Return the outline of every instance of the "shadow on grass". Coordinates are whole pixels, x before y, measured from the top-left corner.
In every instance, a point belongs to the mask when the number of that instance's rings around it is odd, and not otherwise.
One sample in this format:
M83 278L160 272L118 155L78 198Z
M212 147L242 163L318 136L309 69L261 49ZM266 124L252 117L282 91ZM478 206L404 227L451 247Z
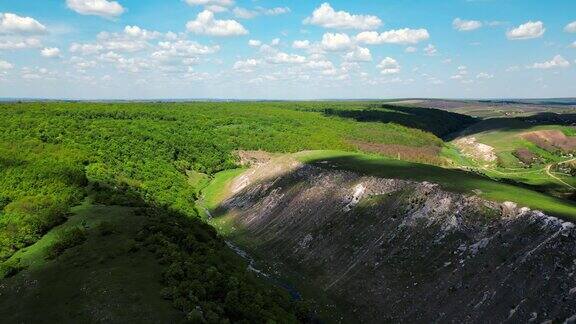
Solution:
M111 321L116 322L211 322L263 322L270 319L283 323L294 323L309 314L302 304L292 300L283 289L268 284L248 270L246 262L229 248L212 227L195 217L190 217L168 207L144 201L138 192L129 187L116 187L104 184L91 184L91 196L94 201L85 205L64 225L79 226L85 231L86 239L60 252L54 259L30 269L24 274L2 279L0 287L0 313L11 315L3 318L6 322L40 322L44 321L85 322ZM22 287L31 281L38 283L22 292ZM45 254L51 254L49 246Z
M539 113L531 116L510 118L492 118L484 120L468 128L463 135L472 135L483 132L494 131L507 131L527 129L536 126L556 125L567 126L572 126L576 125L576 114L558 114L545 112L547 113Z

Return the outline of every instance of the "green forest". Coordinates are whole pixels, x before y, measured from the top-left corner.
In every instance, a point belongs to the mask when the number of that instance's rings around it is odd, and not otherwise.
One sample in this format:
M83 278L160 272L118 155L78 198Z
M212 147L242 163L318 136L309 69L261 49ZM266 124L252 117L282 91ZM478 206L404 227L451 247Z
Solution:
M324 149L369 152L415 162L442 165L446 162L440 153L447 146L442 139L475 122L474 118L438 110L400 107L374 102L270 102L190 103L99 103L77 102L16 102L0 104L0 242L0 276L12 276L22 269L11 256L38 241L49 231L68 220L72 206L78 206L89 197L94 204L135 208L142 217L143 228L134 238L140 246L154 253L164 270L161 282L165 288L160 293L194 322L224 323L232 321L261 322L271 319L282 323L306 320L310 316L307 304L290 299L286 292L263 283L245 269L244 261L234 256L214 230L200 219L201 212L196 204L201 187L190 176L199 173L209 177L220 171L237 167L234 150L262 150L270 152L293 152ZM87 238L83 228L75 228L60 235L49 257L56 258L69 247L80 244Z
M198 197L197 183L190 179L190 172L209 175L237 166L233 152L239 149L275 152L293 152L318 149L358 150L354 143L360 142L416 148L443 147L443 142L437 135L404 124L407 113L418 119L418 112L389 110L376 103L327 103L119 103L26 102L0 104L2 131L0 135L0 250L1 274L8 277L21 270L11 257L17 252L35 243L52 228L66 221L70 214L70 208L80 204L88 195L98 204L127 206L144 208L144 213L154 213L153 225L147 226L142 242L157 254L166 269L164 278L165 292L176 307L192 317L206 317L209 313L215 323L219 319L255 321L274 318L283 322L296 320L296 315L307 316L298 305L280 292L262 285L240 266L244 261L231 258L222 241L211 228L200 221L196 201ZM85 237L81 230L74 229L61 235L50 256L56 259L67 247L82 243ZM389 120L359 121L346 115L367 110L388 113ZM262 301L258 306L241 304L242 296L251 296ZM200 290L196 296L187 295L191 284ZM199 304L205 312L199 314L193 304ZM202 269L212 269L211 274L201 273ZM204 275L215 279L199 281ZM458 127L459 121L454 119L454 127ZM196 261L193 267L187 259ZM335 115L334 111L342 112L342 116ZM421 118L429 118L429 111Z

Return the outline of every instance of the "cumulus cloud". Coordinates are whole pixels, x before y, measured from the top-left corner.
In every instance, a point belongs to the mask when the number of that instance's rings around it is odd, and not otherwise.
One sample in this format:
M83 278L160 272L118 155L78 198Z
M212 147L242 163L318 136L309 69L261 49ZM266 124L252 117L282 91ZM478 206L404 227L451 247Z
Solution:
M487 72L482 72L476 75L477 80L478 79L490 79L494 78L494 75L486 73Z
M0 34L9 35L31 35L44 34L47 32L47 28L39 22L33 18L29 17L22 17L12 13L0 13Z
M4 40L0 40L0 50L16 50L41 47L41 43L39 39L35 38L25 38L27 39L23 39L11 40L12 39Z
M246 35L248 32L241 24L234 20L216 20L212 11L205 10L198 14L196 20L189 21L186 25L187 31L197 34L222 37Z
M568 61L560 55L556 55L552 60L543 62L535 63L531 66L531 68L536 69L548 69L563 68L567 68L571 65L569 61Z
M471 20L464 20L459 18L455 18L453 22L453 28L459 31L472 31L481 28L483 24L479 21Z
M429 44L424 48L424 52L426 56L435 56L437 54L437 50L435 46L431 44Z
M372 61L372 56L370 50L367 48L360 47L356 47L353 51L349 52L344 55L344 59L347 61L352 62L367 62Z
M86 43L82 44L74 43L70 46L70 52L86 55L95 54L104 51L137 52L152 47L152 45L148 41L162 37L171 38L177 37L172 33L163 34L155 31L149 31L136 26L126 26L123 32L117 33L102 32L98 34L96 43Z
M217 6L228 7L234 5L234 0L186 0L186 3L190 5L191 6Z
M245 72L251 72L257 67L261 64L261 61L256 59L248 59L246 60L234 62L233 69L238 71Z
M261 7L257 7L253 10L237 7L232 10L234 14L237 18L244 19L251 19L261 15L270 16L275 16L283 14L286 14L291 12L290 8L286 7L266 8Z
M314 70L332 70L334 69L334 65L331 61L325 60L314 60L307 63L306 63L305 67Z
M320 7L316 8L313 12L311 17L306 18L303 22L305 24L317 25L325 28L344 29L355 29L366 30L375 29L381 26L382 22L379 17L368 15L361 15L351 14L345 11L335 11L329 3L323 3Z
M393 44L415 44L429 39L430 35L426 29L410 29L406 28L404 29L392 30L383 32L379 34L378 32L372 31L361 32L356 36L356 40L361 43L372 45L376 45L388 43Z
M288 7L282 7L268 8L264 8L258 7L260 8L256 8L265 15L272 16L273 16L291 13L291 9Z
M508 39L513 40L521 40L537 38L541 37L545 32L544 24L540 21L534 22L530 21L526 23L519 26L518 27L508 31L506 34Z
M416 47L410 46L406 48L405 51L407 53L414 53L418 51L418 48Z
M248 45L254 47L258 47L262 45L262 42L259 40L249 40L248 43Z
M107 18L112 18L117 17L123 14L125 10L117 1L99 0L66 0L67 7L72 10L82 15L93 15L102 17Z
M306 62L306 57L295 54L290 54L282 52L279 52L274 55L270 57L266 58L268 62L274 64L302 64Z
M295 40L292 45L293 48L298 49L306 49L310 47L310 41L308 40Z
M457 68L457 72L456 74L451 76L450 79L457 80L464 80L468 74L468 68L465 66L458 66Z
M340 51L350 49L355 45L352 40L347 34L341 33L325 33L322 38L321 44L323 49L330 51Z
M170 62L186 63L196 61L196 55L206 55L215 53L220 50L220 46L208 46L200 44L194 41L184 40L179 40L174 42L169 41L159 42L158 45L159 49L152 54L152 58L161 61L169 63Z
M564 30L569 33L576 33L576 21L570 23L565 26Z
M45 48L41 50L41 56L48 58L57 58L61 56L61 52L59 48L53 47L49 48Z
M381 69L381 73L386 75L391 74L396 74L400 73L401 67L398 62L394 59L390 57L386 57L376 66Z
M0 60L0 70L8 70L13 68L13 65L10 63L6 61L2 60Z
M254 10L251 10L239 7L235 7L233 11L235 17L242 19L251 19L257 17L259 14L259 12Z

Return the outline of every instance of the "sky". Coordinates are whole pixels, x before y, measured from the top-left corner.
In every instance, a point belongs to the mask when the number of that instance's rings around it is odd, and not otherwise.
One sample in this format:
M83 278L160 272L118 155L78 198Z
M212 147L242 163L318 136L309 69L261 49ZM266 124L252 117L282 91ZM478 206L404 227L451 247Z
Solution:
M535 98L576 96L576 0L360 0L356 1L204 0L0 0L0 98L103 99L277 99L436 98Z

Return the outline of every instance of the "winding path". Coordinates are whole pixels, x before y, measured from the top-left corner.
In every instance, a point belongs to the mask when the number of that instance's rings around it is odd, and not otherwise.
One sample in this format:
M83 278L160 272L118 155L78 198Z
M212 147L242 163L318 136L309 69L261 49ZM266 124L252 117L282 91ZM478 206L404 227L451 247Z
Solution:
M506 176L512 176L521 174L525 174L543 172L549 177L564 185L573 190L576 190L576 187L575 187L553 174L551 168L555 165L559 165L568 163L576 161L576 158L571 158L571 159L555 163L548 164L541 169L532 170L528 171L510 172L504 172L484 166L479 166L474 168L477 169L482 170L486 172L490 172Z
M559 182L574 190L576 190L576 187L573 186L556 176L550 171L552 167L555 164L548 164L545 169L546 174ZM558 165L563 164L569 163L575 161L576 161L576 158L572 158L572 159L557 163Z

